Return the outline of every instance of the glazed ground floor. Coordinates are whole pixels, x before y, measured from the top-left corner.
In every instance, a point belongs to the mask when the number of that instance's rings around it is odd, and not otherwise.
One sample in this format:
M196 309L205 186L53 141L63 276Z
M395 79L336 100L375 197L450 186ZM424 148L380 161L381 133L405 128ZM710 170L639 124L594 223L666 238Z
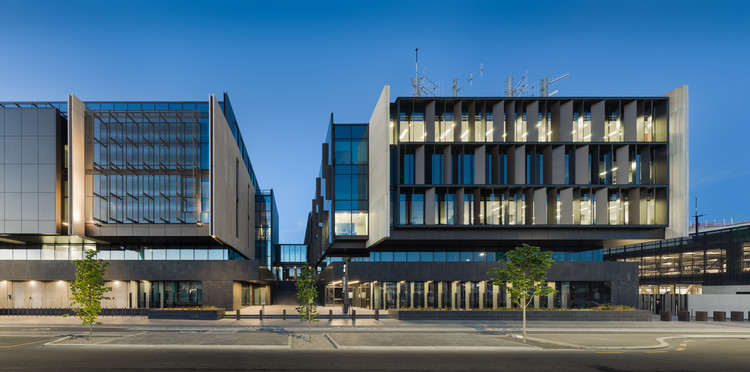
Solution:
M168 308L173 307L212 306L232 310L251 305L271 304L271 273L266 269L260 268L256 260L194 261L122 261L110 261L104 284L111 289L106 295L111 298L102 302L103 308ZM70 308L70 285L75 277L75 267L71 261L55 260L30 260L6 261L0 260L0 308Z
M353 262L347 263L348 279L347 291L343 287L343 263L335 262L326 267L318 278L324 282L323 301L325 305L341 304L347 295L350 305L371 309L422 308L463 309L504 308L514 307L505 287L493 285L487 271L503 264L496 262ZM548 285L557 289L556 293L546 296L535 296L532 306L542 308L587 308L608 304L638 307L638 266L629 263L611 262L555 262L547 275Z
M133 308L161 308L219 306L204 302L204 282L191 280L187 281L123 281L115 280L105 282L105 286L110 289L105 295L110 298L102 301L102 308L112 309ZM70 282L62 280L52 281L6 281L0 281L0 308L16 308L20 309L41 308L70 308L72 304L70 300L72 294L70 290ZM232 288L232 308L237 308L254 305L264 305L270 303L270 290L269 285L237 282L227 282L221 284Z
M359 282L351 283L347 286L349 299L352 306L374 309L428 308L437 309L485 309L518 307L510 298L507 290L488 281L439 281L415 282L411 281L391 282L376 282ZM536 308L588 308L611 303L611 282L594 281L550 282L547 284L556 289L556 293L545 296L535 296L530 306ZM325 286L325 305L337 305L342 303L344 294L342 282L335 282Z

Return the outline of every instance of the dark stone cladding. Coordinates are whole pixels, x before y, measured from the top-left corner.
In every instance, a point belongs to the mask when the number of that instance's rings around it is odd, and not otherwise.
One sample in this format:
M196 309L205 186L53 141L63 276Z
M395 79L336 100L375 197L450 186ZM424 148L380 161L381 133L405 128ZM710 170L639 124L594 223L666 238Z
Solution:
M485 281L491 279L487 272L492 268L504 266L499 262L349 262L349 280L366 282L375 281ZM638 264L626 262L554 262L547 276L548 281L606 281L611 282L612 298L612 304L632 306L636 307L638 303ZM343 263L337 262L331 264L320 274L319 279L325 282L340 280L343 274Z
M522 320L522 312L517 310L461 310L457 311L447 310L424 311L420 310L396 310L392 309L387 311L391 319L406 320L487 320L518 321ZM527 319L533 321L653 321L653 314L649 311L643 310L623 311L609 310L605 311L587 310L570 310L560 311L554 310L546 311L528 310Z

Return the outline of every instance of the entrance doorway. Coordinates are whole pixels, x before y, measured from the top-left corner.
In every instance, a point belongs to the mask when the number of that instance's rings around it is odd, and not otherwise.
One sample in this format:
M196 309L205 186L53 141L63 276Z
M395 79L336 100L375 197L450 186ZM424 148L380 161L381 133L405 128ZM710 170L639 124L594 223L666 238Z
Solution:
M266 305L266 289L265 287L261 287L259 288L254 288L253 304L256 305Z

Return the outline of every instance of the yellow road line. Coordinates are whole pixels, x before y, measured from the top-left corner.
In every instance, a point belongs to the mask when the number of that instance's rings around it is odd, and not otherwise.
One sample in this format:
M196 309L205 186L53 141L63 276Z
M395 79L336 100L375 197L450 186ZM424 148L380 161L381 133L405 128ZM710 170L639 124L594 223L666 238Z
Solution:
M13 348L21 346L29 345L39 343L50 342L58 339L56 338L57 339L52 339L37 341L30 342L26 343L18 344L14 345L0 346L0 349L6 349Z
M677 351L683 351L687 349L683 347L682 347L675 349Z
M681 348L682 347L686 347L688 345L685 343L680 343Z
M646 351L646 353L665 353L668 351Z

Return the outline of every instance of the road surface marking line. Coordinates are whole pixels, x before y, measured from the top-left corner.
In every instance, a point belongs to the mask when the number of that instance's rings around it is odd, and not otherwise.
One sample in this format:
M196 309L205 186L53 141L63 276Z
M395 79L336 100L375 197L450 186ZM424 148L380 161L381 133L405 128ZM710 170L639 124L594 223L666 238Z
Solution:
M685 343L680 343L680 346L683 347L687 347L687 344Z
M682 347L675 349L677 351L683 351L687 349L683 347Z
M52 340L47 340L37 341L19 344L14 345L0 346L0 348L5 349L14 348L16 347L29 345L39 343L48 342L53 341L58 339L50 339Z
M644 353L665 353L668 351L647 351Z
M624 352L618 351L604 351L600 352L596 352L599 354L621 354Z

